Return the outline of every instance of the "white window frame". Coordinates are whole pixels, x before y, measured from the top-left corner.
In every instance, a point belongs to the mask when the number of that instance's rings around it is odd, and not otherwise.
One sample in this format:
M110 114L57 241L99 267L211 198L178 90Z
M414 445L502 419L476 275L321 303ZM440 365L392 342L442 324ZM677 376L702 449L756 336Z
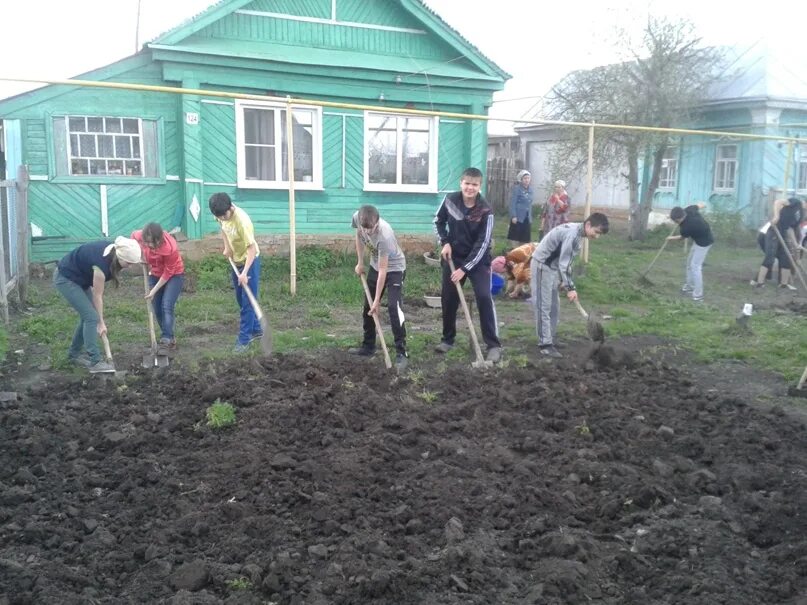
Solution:
M237 187L245 189L289 189L289 180L255 180L246 178L246 163L244 117L244 109L255 109L274 110L276 146L278 150L275 157L276 167L276 174L281 175L285 168L282 153L281 125L285 129L285 124L281 124L281 112L288 109L288 104L253 100L235 100L236 145L237 149ZM294 181L294 190L323 190L322 161L322 107L296 104L292 106L292 111L301 110L311 111L313 115L312 126L312 181Z
M385 112L364 111L364 191L438 193L437 179L438 175L438 143L439 117L435 117L407 114L397 114ZM399 118L408 118L413 117L424 118L429 121L429 155L428 184L422 185L401 183L402 178L403 150L402 122L399 120L397 124L396 151L396 183L370 183L369 178L369 116L389 116Z
M678 171L680 152L679 146L670 146L665 151L665 156L662 160L658 189L668 191L676 189L678 178Z
M71 177L90 178L106 177L117 178L146 178L146 163L142 119L130 116L69 114L64 116L65 140L65 151L67 155L67 176ZM103 129L99 132L91 132L87 130L73 134L70 129L70 122L75 119L84 119L86 127L88 119L99 119L103 121ZM73 173L73 159L88 161L88 166L94 161L104 161L107 172L102 173ZM92 136L94 140L95 156L81 155L81 149L73 149L72 138L74 134L78 139L82 136ZM130 156L118 158L115 137L124 137L129 138ZM112 156L100 155L99 147L99 136L108 136L113 138ZM123 132L122 120L135 120L137 124L137 132ZM140 169L140 174L127 174L125 170L126 161L139 163ZM106 131L107 120L119 120L121 124L121 132ZM122 170L120 174L109 173L109 162L121 162ZM133 141L136 137L139 150L139 158L132 155Z
M807 192L807 157L803 157L799 159L797 167L797 184L796 188L798 193L803 194Z
M722 144L716 146L714 170L713 189L716 192L727 193L736 191L739 165L739 156L740 150L738 144ZM725 182L719 186L719 179L721 178L725 181L727 168L730 163L734 165L732 186L726 186ZM727 159L721 157L721 150L730 147L736 148L735 158Z

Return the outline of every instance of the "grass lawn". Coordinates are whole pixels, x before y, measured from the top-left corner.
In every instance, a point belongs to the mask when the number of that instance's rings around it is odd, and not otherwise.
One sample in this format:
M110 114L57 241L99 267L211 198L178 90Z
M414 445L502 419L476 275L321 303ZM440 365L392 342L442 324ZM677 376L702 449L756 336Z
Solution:
M641 286L638 275L651 261L669 230L662 226L644 242L627 242L625 225L616 224L610 234L591 244L591 261L577 279L580 300L586 309L613 317L605 323L607 337L650 335L670 340L670 345L686 349L703 362L725 359L742 360L753 366L778 372L788 381L797 380L807 362L807 332L804 328L805 299L770 286L761 290L752 290L747 284L763 257L748 234L749 247L730 247L718 241L710 252L704 268L707 301L699 305L680 295L685 257L682 243L671 241L648 276L653 286ZM289 266L287 258L263 257L260 300L273 327L277 352L345 347L360 342L362 288L353 271L355 257L312 247L298 251L297 296L292 298L288 284ZM177 307L177 331L182 350L181 360L191 364L197 359L230 355L236 332L237 311L229 285L226 260L212 255L199 263L188 263L188 273L195 277L195 292L182 294ZM0 332L0 351L38 347L54 367L67 369L66 351L77 317L52 287L49 279L31 281L29 309L14 318L6 340ZM422 297L439 286L439 269L426 266L420 258L411 257L404 288L412 371L440 369L445 363L430 352L440 338L440 312L423 306ZM142 297L142 276L133 272L124 276L120 289L109 289L106 305L107 322L116 357L133 352L137 358L148 343L146 310ZM523 302L496 298L501 334L508 362L520 364L536 345L531 307ZM585 338L585 324L570 304L562 303L560 334L563 338ZM746 302L755 305L749 333L737 330L734 320ZM495 251L504 249L506 220L497 220ZM447 360L467 358L468 348L458 345ZM467 333L463 325L457 326L462 341Z

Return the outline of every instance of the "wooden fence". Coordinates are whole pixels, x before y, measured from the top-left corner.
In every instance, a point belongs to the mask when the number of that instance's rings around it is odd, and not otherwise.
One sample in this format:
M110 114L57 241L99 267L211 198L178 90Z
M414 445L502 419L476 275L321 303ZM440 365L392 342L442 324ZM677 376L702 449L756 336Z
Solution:
M20 166L15 180L0 180L0 311L5 324L9 324L9 293L16 289L20 306L24 305L27 297L29 256L28 251L28 186L29 182L27 166Z
M516 176L519 170L523 169L523 162L520 158L514 157L496 157L487 161L487 183L486 198L497 212L508 210L509 206L511 190L516 181Z

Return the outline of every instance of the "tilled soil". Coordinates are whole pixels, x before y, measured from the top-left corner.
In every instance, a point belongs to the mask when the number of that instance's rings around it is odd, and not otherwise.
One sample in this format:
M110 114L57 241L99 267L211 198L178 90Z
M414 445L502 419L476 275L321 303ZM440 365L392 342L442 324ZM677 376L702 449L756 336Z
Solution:
M415 372L399 379L383 374L378 358L363 363L337 352L318 358L297 356L212 362L197 373L131 374L124 382L68 379L25 393L18 401L0 403L0 591L0 603L347 604L715 604L804 603L807 588L807 428L780 408L760 409L734 397L702 389L683 374L657 363L637 363L628 354L606 348L594 355L586 368L536 363L481 372L462 366L434 376ZM237 407L237 425L215 430L205 424L205 409L218 398Z

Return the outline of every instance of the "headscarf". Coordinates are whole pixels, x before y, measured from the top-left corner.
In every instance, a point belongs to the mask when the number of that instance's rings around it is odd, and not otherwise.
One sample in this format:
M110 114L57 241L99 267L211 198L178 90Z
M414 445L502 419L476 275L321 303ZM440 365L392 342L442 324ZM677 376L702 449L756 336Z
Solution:
M139 243L135 240L122 236L118 236L115 241L104 249L103 256L107 256L114 250L118 259L130 264L136 264L142 262L142 255Z
M562 180L557 180L554 184L555 187L559 187L564 188L566 187L566 182Z
M521 182L525 175L526 176L531 176L530 172L526 170L521 170L517 173L516 180L517 182Z

